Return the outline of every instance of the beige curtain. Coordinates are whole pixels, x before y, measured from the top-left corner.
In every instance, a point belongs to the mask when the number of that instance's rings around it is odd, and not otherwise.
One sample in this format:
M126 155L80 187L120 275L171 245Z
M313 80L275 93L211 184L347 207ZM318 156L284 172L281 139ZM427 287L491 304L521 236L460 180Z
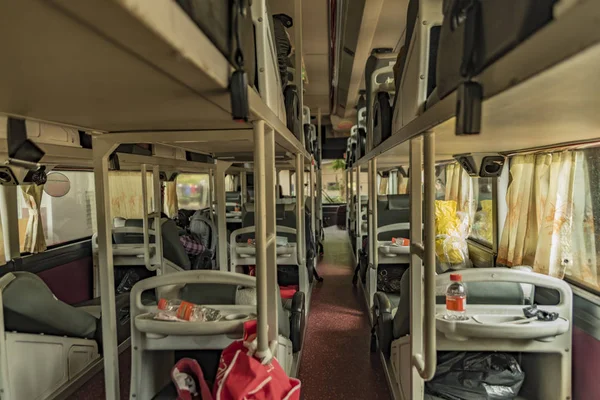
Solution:
M380 179L378 195L384 195L388 194L388 189L389 177L381 177Z
M510 167L510 181L506 199L508 210L499 246L497 263L507 266L533 265L538 234L538 220L536 203L541 202L541 182L539 178L543 175L546 168L548 159L544 155L540 156L530 155L521 155L512 157Z
M543 182L542 201L538 204L541 215L541 222L533 267L534 271L559 278L563 278L566 272L574 272L589 279L596 276L596 256L594 226L591 197L587 164L583 153L579 151L565 151L558 153L554 153L549 167L541 182Z
M26 230L25 241L23 251L33 253L37 253L45 251L47 247L43 229L43 225L41 217L41 204L43 193L43 185L30 184L28 185L21 186L23 197L28 208L29 216Z
M169 218L173 218L177 216L178 208L177 185L175 181L167 181L164 185L164 210L166 214L167 214Z
M499 248L498 263L507 266L530 265L537 272L560 278L568 275L597 287L597 262L592 198L589 171L585 155L582 151L564 151L547 154L517 156L512 158L510 170L511 180L507 194L508 211Z
M109 189L111 204L111 218L119 217L128 219L131 218L142 218L143 213L142 202L142 191L141 172L129 171L111 171L109 174ZM149 172L147 175L148 201L148 210L152 211L152 176Z
M446 166L446 188L445 200L451 200L456 202L457 206L457 212L464 213L468 220L470 226L477 210L478 200L478 192L476 179L472 179L458 163L453 163Z
M398 194L407 194L408 182L409 179L404 177L400 174L396 175L398 176Z

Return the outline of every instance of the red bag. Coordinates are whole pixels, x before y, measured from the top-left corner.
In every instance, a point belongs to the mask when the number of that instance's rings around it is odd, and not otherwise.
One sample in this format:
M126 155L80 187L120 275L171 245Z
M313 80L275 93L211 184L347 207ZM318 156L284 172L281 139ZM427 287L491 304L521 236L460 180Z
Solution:
M196 360L187 358L183 358L176 363L171 372L171 377L178 394L177 400L213 400L210 389L204 378L203 372L200 366Z
M244 323L244 339L233 343L223 350L220 360L219 367L213 389L214 400L300 400L300 380L288 377L276 359L271 359L269 363L264 364L253 355L256 348L256 340L257 322L255 320Z

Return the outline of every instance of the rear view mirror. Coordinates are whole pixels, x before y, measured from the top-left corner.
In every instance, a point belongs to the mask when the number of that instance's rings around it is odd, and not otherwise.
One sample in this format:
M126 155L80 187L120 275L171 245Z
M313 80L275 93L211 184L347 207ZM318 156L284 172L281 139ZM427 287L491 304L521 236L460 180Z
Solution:
M45 193L52 197L59 198L64 196L69 193L70 189L70 181L68 177L64 174L59 172L50 172L47 176L47 180L45 184L43 189Z

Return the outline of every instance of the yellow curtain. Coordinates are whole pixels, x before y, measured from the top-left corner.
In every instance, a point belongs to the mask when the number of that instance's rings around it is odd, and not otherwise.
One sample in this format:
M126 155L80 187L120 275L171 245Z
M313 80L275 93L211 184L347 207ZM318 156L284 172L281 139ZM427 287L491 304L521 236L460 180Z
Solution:
M380 181L378 194L381 195L386 195L388 191L388 187L389 177L381 177Z
M43 225L40 213L43 193L43 185L30 184L28 185L21 186L23 197L27 206L28 206L29 216L26 230L25 241L23 251L33 253L37 253L45 251L47 247L43 229Z
M567 271L576 273L587 279L596 277L596 256L594 226L591 197L587 164L583 153L579 151L566 151L553 154L550 166L541 182L548 182L542 197L543 201L537 204L541 213L541 222L533 267L535 271L562 279Z
M164 187L164 208L165 212L169 218L173 218L177 216L178 208L177 185L175 181L166 181Z
M407 194L408 182L409 179L404 177L400 174L396 175L398 176L398 194Z
M534 260L538 234L538 220L536 203L542 202L542 183L539 179L545 172L549 159L543 156L527 155L520 155L511 158L510 175L510 181L506 199L508 211L499 245L498 263L510 267L524 265L532 265Z
M109 190L111 202L111 218L119 217L128 219L133 218L142 218L142 191L141 172L131 171L111 171L109 174ZM152 174L147 174L148 202L148 210L152 211Z

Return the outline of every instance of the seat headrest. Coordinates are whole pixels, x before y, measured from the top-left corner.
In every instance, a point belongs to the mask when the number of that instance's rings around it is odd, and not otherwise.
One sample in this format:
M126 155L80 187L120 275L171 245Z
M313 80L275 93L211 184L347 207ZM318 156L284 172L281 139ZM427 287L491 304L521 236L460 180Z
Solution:
M226 202L230 202L239 203L241 200L241 194L242 193L233 191L234 192L226 192Z
M392 195L388 195L388 210L402 210L409 209L410 201L410 196L407 194L396 194Z

